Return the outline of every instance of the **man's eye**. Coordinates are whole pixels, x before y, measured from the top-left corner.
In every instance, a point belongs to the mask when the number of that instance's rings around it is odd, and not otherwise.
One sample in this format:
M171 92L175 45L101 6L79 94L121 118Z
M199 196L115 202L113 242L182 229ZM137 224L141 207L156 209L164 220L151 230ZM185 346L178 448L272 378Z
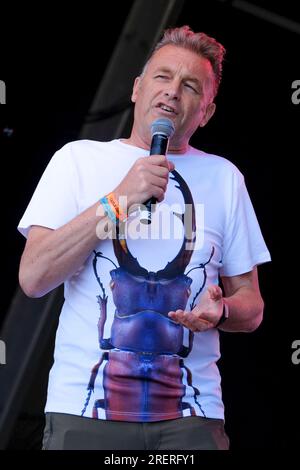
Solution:
M189 83L185 83L185 86L190 89L196 93L198 93L196 89L191 85Z
M164 75L158 75L154 78L168 79L168 76Z

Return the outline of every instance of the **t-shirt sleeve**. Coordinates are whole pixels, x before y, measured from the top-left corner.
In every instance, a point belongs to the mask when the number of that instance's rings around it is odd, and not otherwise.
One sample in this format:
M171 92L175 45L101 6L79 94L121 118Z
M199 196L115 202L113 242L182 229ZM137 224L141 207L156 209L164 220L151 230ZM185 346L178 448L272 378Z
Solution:
M267 262L271 260L270 254L264 241L258 221L251 201L242 175L240 174L234 191L230 217L228 219L228 223L225 229L223 247L222 265L220 272L220 276L233 276L245 273L251 271L254 266Z
M76 173L71 154L71 144L67 144L55 153L48 164L20 221L18 225L18 229L26 238L31 225L37 225L53 229L56 229L65 224L78 215L78 207L76 193Z

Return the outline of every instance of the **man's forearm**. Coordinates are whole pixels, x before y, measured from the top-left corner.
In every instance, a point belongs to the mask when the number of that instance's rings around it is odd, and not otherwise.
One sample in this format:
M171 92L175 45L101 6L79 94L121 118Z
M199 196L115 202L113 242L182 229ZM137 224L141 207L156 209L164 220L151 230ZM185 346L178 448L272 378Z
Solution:
M229 311L229 318L224 323L220 325L219 329L228 332L250 332L255 330L261 323L263 316L264 303L260 295L257 291L247 287L241 287L236 293L228 297L224 297L224 301L228 305Z
M21 260L19 277L21 286L26 294L32 297L41 297L59 285L72 275L76 273L99 242L112 228L113 224L104 213L100 204L96 203L79 215L63 226L55 230L50 231L37 242L36 241L30 245L25 249Z

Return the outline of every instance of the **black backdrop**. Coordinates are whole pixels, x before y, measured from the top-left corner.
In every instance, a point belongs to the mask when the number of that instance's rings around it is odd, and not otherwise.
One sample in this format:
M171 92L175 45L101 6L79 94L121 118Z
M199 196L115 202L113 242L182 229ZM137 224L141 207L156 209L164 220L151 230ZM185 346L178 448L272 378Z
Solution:
M292 341L300 338L297 295L297 278L291 275L293 264L297 264L297 214L294 202L297 183L296 158L298 151L297 133L299 125L300 107L292 103L292 81L300 79L299 62L299 33L292 31L234 7L237 2L206 1L202 2L187 0L177 24L189 24L194 30L203 30L223 43L228 51L224 68L224 78L217 101L217 112L212 121L193 138L192 144L206 151L221 154L235 163L243 173L266 241L274 262L261 267L259 271L262 292L266 303L265 319L261 327L252 335L238 334L222 334L223 360L219 363L222 370L227 429L234 449L291 448L300 439L296 421L300 417L298 401L299 390L297 382L300 367L291 363ZM107 2L97 14L91 6L73 7L66 15L52 5L32 10L26 4L26 11L6 12L2 41L0 79L6 82L7 104L0 107L0 144L2 175L1 193L2 247L2 288L0 316L3 321L17 284L18 263L25 242L16 230L17 224L44 169L55 150L77 137L119 33L133 2L126 0L116 4ZM43 404L43 388L33 387L25 406L28 411ZM300 22L292 5L285 3L277 13ZM12 438L11 447L22 447L22 432L18 431ZM275 11L271 2L258 2L271 10Z

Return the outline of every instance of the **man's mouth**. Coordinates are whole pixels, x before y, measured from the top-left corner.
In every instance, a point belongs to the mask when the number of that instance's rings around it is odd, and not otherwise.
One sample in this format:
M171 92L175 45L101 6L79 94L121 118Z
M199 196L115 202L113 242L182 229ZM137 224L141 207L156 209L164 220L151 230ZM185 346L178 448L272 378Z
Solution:
M159 103L156 107L162 109L162 110L167 112L168 113L177 115L175 114L177 114L176 110L172 107L164 104L163 103Z

